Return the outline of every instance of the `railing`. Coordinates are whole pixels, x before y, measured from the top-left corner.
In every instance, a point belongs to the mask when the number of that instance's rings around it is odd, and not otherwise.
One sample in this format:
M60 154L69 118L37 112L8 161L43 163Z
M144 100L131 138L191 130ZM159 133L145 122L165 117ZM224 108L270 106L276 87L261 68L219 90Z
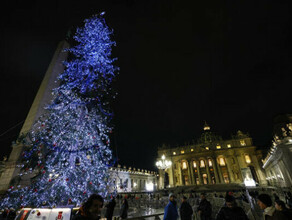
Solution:
M129 220L136 220L140 219L140 220L148 218L154 217L155 220L159 220L162 219L158 217L161 216L165 215L163 214L165 213L157 213L155 214L147 215L136 217L130 217L126 219ZM112 219L117 220L119 219L119 217L115 217Z

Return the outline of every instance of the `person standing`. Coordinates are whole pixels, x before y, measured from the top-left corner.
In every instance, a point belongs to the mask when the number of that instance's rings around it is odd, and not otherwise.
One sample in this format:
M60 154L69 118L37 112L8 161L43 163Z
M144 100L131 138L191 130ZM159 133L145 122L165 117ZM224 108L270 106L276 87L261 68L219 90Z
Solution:
M290 191L289 190L286 194L285 200L286 198L286 203L289 209L292 209L292 195Z
M191 220L193 212L192 208L188 202L187 203L187 199L184 195L182 198L182 202L180 208L180 216L181 220Z
M164 216L163 220L177 220L178 216L178 213L175 199L175 195L171 193L169 195L169 202L165 208L164 211Z
M120 212L120 216L122 219L126 219L128 215L128 208L129 208L127 199L125 196L124 199L123 199L121 208Z
M280 200L276 200L275 203L276 214L281 217L281 219L285 220L292 219L292 214L290 210L288 209L287 208L284 202Z
M238 207L233 196L227 195L226 194L225 201L225 206L221 208L216 217L216 220L227 220L231 219L242 220L248 220L248 218L244 211L241 207Z
M113 196L109 203L105 206L106 208L105 218L108 220L112 220L114 209L116 205L116 202L114 197Z
M207 201L206 196L206 194L205 193L201 193L200 197L201 199L200 204L199 202L199 206L197 210L199 217L200 215L201 220L209 220L211 219L212 211L212 207L209 201Z
M260 194L258 197L257 203L261 210L262 208L263 212L263 216L264 220L279 220L282 218L279 215L279 213L275 212L275 208L272 205L272 201L271 197L267 194Z
M81 207L79 210L78 214L74 216L73 220L99 220L100 218L101 211L103 204L104 200L103 199L100 195L96 194L92 194L88 199Z

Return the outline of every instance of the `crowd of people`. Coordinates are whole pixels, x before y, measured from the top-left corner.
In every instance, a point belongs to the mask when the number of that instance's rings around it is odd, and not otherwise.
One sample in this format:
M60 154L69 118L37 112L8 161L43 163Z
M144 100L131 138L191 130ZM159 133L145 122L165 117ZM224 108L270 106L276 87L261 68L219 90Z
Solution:
M284 196L281 195L282 201L276 193L260 193L257 191L252 191L245 193L228 191L223 194L221 191L218 196L216 192L205 194L207 193L201 192L198 197L198 193L189 193L187 198L187 193L182 192L178 193L168 192L152 194L130 195L118 195L116 198L112 196L110 200L106 202L104 200L100 195L94 194L89 197L88 200L83 203L77 213L74 215L73 220L97 220L101 218L105 218L111 220L115 217L121 219L127 219L129 207L131 204L131 208L141 200L145 206L145 201L161 201L160 207L164 207L164 211L163 220L209 220L213 219L220 220L227 220L231 219L238 220L245 220L249 219L254 220L260 219L265 220L281 220L292 219L292 196L290 192L285 192ZM2 212L0 219L15 219L16 215L15 209ZM248 204L249 209L252 213L247 214L247 210L242 204ZM214 201L224 201L224 203L215 204ZM165 193L168 194L167 200L165 197ZM128 200L131 201L129 206ZM103 209L103 214L100 213Z
M183 195L182 200L180 207L177 207L177 204L175 195L171 193L169 196L169 202L165 208L164 212L164 216L163 220L176 220L180 217L181 220L188 220L195 219L206 220L210 220L214 219L212 215L212 206L210 202L206 199L206 193L201 193L200 197L200 201L198 207L194 211L191 205L187 202L187 198ZM253 216L252 214L252 219L273 220L287 220L292 219L292 211L291 207L290 200L284 201L280 200L278 196L274 193L274 205L270 195L264 193L260 194L255 192L251 197L257 201L258 208L262 210L259 217L255 211ZM219 212L215 216L215 220L247 220L249 219L244 209L237 204L236 199L232 192L226 192L224 205L220 208ZM244 201L249 202L247 198L243 194L241 199ZM217 196L215 193L214 195L216 198Z
M89 197L87 201L83 203L79 210L74 217L73 220L99 220L101 217L101 211L104 204L104 200L101 196L97 194L94 194ZM112 220L113 219L113 215L116 204L115 198L113 196L110 201L105 205L106 210L105 215L104 217L108 220ZM127 197L123 198L119 217L122 219L126 219L128 216L128 211L129 205L128 207Z

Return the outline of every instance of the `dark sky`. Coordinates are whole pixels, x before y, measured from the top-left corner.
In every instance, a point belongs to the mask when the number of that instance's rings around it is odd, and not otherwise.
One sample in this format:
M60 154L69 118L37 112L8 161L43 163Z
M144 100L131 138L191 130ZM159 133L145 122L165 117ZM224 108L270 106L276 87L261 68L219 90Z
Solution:
M117 43L114 53L120 70L115 87L119 95L114 103L115 123L114 137L112 142L117 149L121 164L153 170L158 147L164 143L173 147L197 139L201 134L205 119L214 131L226 139L239 130L250 133L256 146L269 147L271 142L273 119L278 114L292 113L291 89L292 71L291 61L292 41L291 7L288 1L240 1L196 3L190 3L195 1L156 0L76 1L26 1L16 0L1 6L1 32L0 36L1 50L0 68L1 116L0 138L1 156L9 154L11 141L15 139L28 112L58 43L65 38L67 30L72 26L81 26L84 19L102 11L106 11L106 20L109 26L115 30L114 39Z

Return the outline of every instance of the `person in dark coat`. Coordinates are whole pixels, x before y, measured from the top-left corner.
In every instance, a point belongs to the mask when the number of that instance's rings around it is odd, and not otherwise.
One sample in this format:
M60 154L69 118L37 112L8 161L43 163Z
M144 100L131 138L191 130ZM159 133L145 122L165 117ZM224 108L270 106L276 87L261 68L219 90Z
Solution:
M7 219L10 220L14 220L16 216L16 212L15 209L11 208L7 216Z
M164 216L163 220L177 220L178 216L178 213L175 199L175 195L171 193L169 195L169 202L165 208L164 211Z
M81 207L78 212L74 217L73 220L98 220L100 219L100 215L104 200L103 199L100 195L96 194L92 194L88 199Z
M108 220L112 220L114 209L116 205L116 202L114 197L113 196L109 203L105 206L106 208L105 218Z
M212 211L212 207L209 201L207 201L206 196L206 194L205 193L201 193L200 198L201 196L201 202L200 200L199 206L197 210L199 217L200 215L201 220L209 220L211 219Z
M0 219L4 219L7 218L8 212L9 214L9 209L7 208L3 209L5 210L1 210L2 214L0 215Z
M266 194L261 194L258 196L258 200L257 203L259 206L264 212L263 211L263 216L264 220L281 220L284 218L281 218L281 213L280 213L277 211L275 209L272 205L272 200L270 196Z
M128 207L129 209L127 198L125 197L122 202L122 204L120 212L120 216L122 219L126 219L128 215Z
M230 220L234 219L239 220L248 220L248 218L244 211L241 207L238 207L233 196L227 195L226 194L225 201L225 206L221 208L216 217L216 220Z
M286 203L289 209L292 209L292 195L290 191L289 190L286 194L286 198L285 196L286 200Z
M187 199L184 195L182 198L182 202L180 208L180 216L181 220L191 220L193 212L192 208L188 202L187 203Z
M292 215L291 210L287 209L287 208L284 202L280 200L276 200L275 203L276 215L280 217L281 217L281 219L285 220L292 219Z

